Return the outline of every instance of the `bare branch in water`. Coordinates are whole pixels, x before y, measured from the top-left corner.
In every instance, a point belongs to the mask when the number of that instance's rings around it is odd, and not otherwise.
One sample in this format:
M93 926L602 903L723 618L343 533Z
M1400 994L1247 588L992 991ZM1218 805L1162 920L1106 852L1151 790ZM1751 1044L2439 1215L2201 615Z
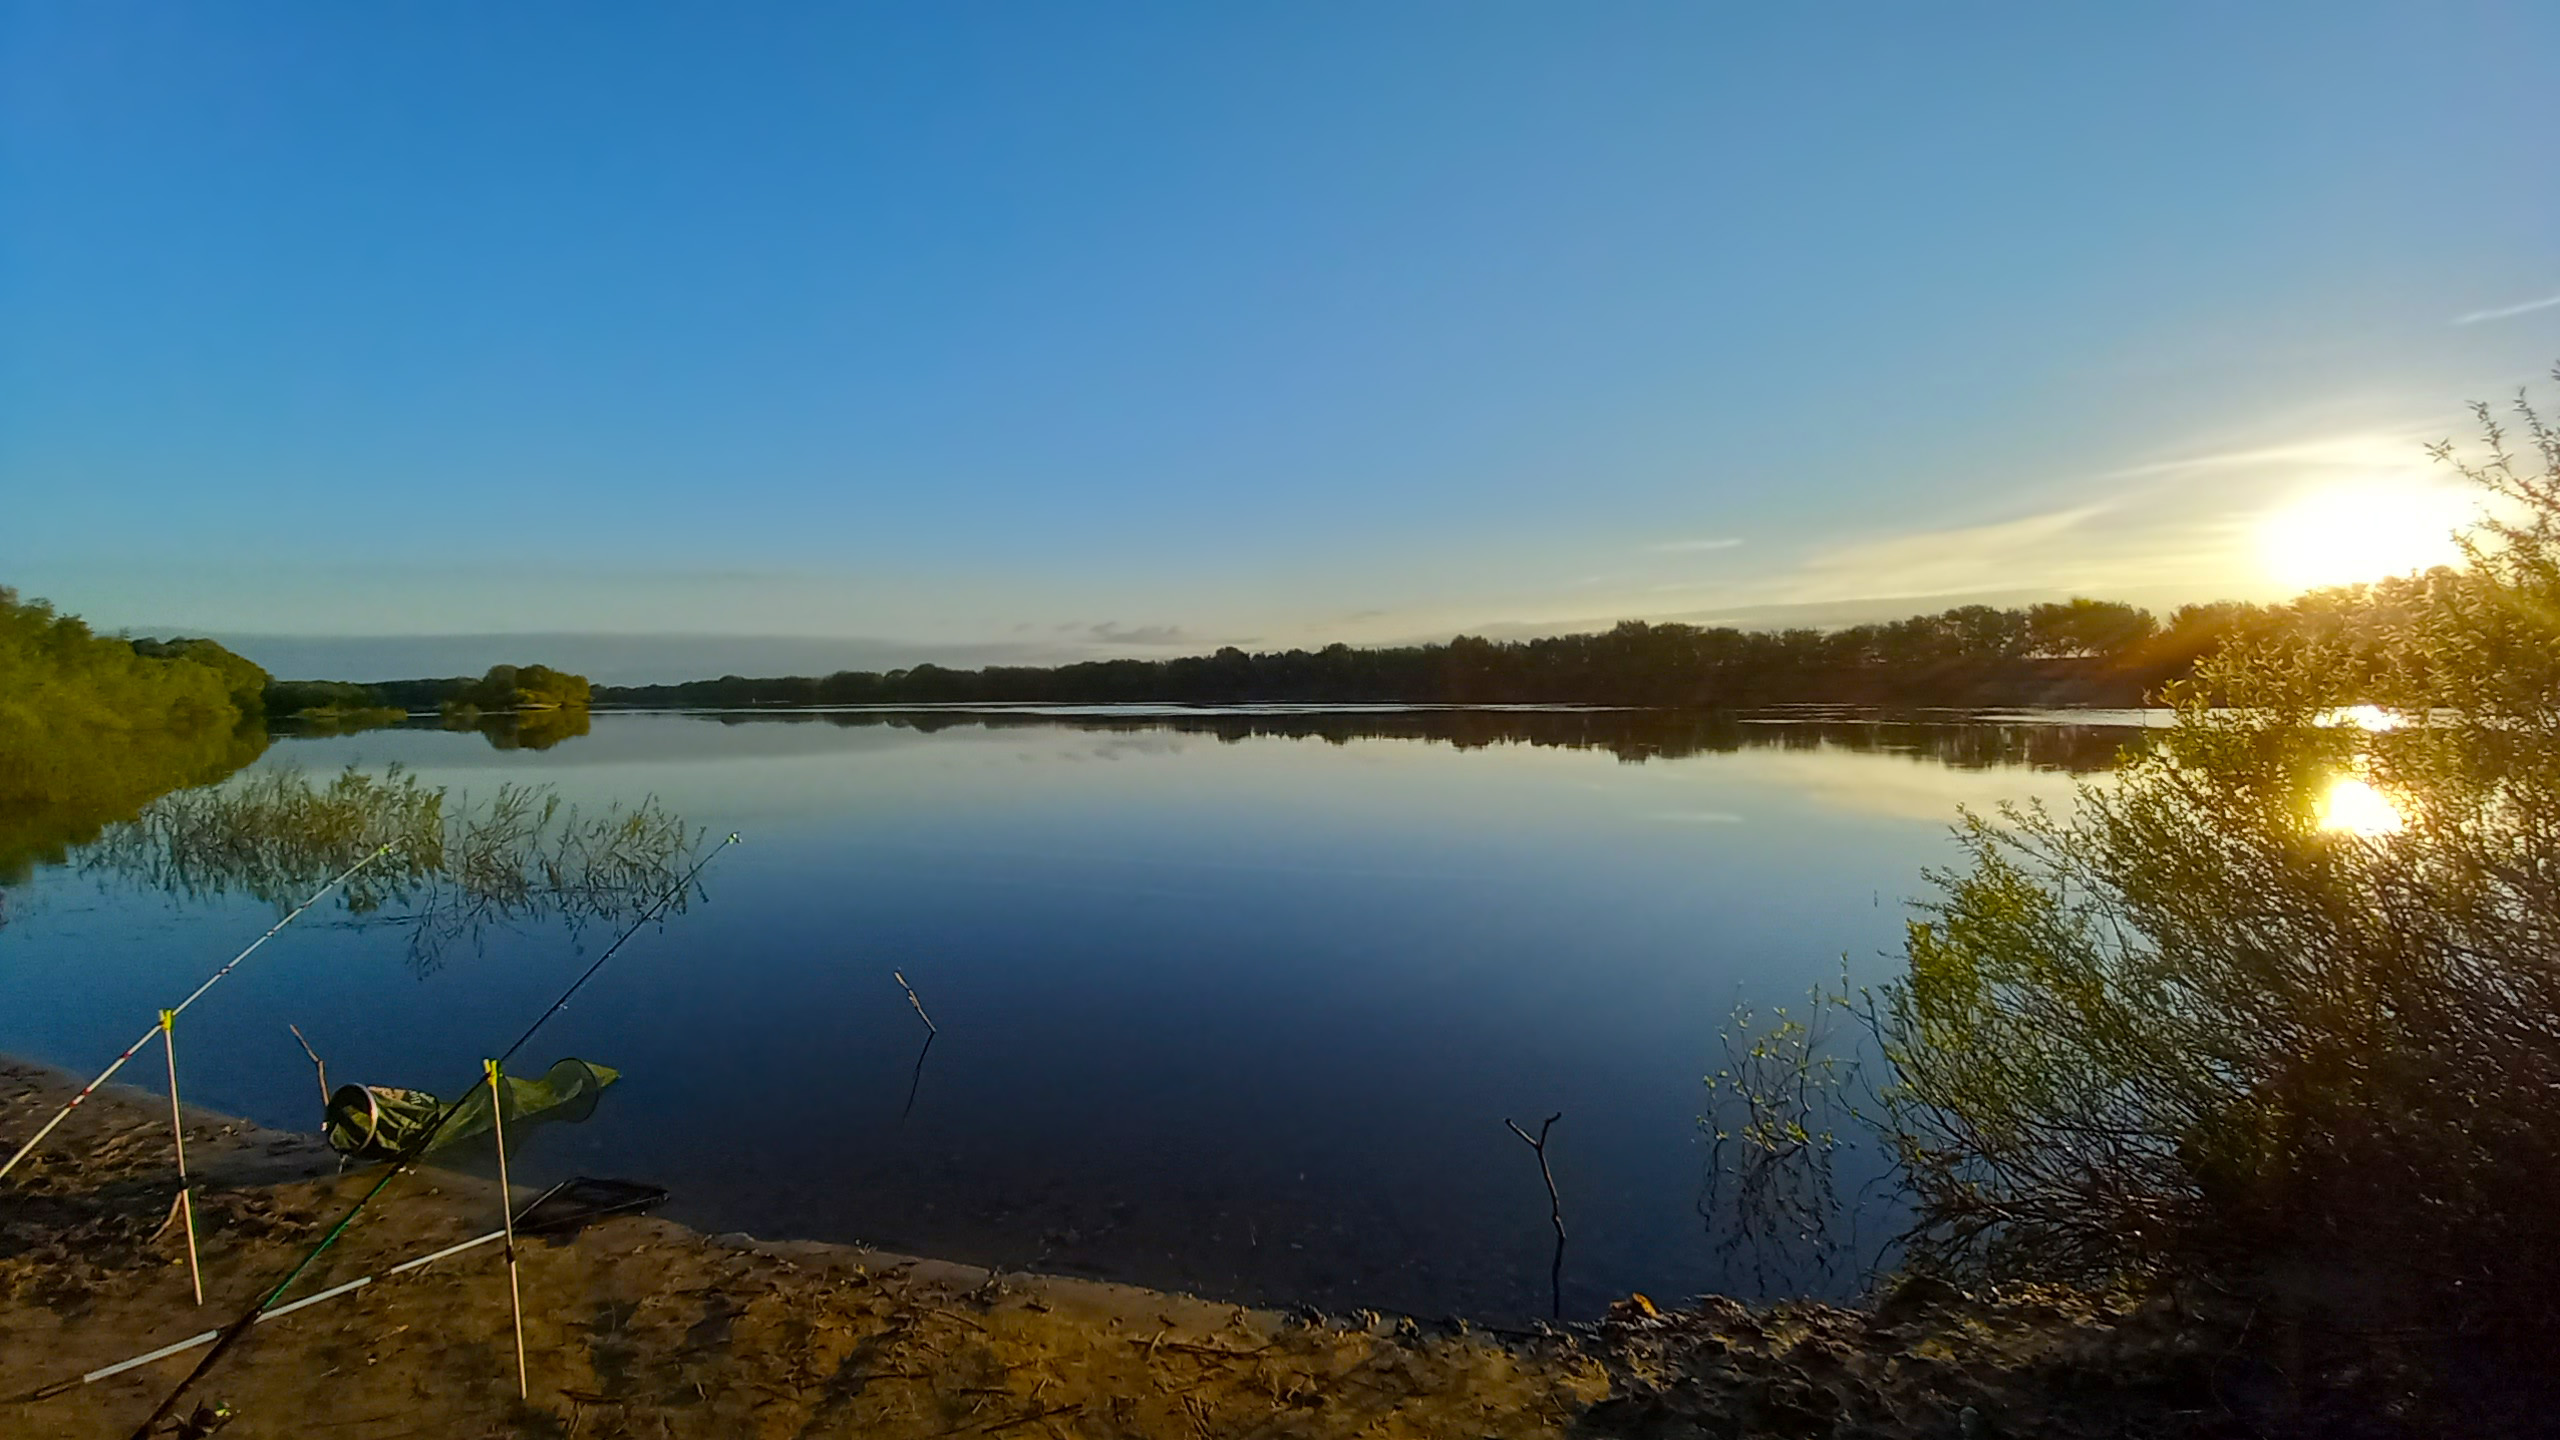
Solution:
M1562 1218L1560 1198L1546 1154L1547 1139L1552 1126L1561 1118L1561 1112L1555 1112L1544 1120L1538 1133L1534 1138L1517 1123L1505 1116L1504 1124L1535 1153L1550 1200L1552 1224L1556 1241L1551 1268L1551 1318L1561 1318L1560 1278L1562 1261L1567 1238L1566 1228Z
M325 1062L318 1056L297 1026L289 1023L288 1028L306 1056L314 1063L323 1111L327 1109L331 1092L327 1082Z
M929 1036L938 1034L938 1029L925 1011L915 991L900 971L893 971L893 978L900 984L911 1004L928 1028Z

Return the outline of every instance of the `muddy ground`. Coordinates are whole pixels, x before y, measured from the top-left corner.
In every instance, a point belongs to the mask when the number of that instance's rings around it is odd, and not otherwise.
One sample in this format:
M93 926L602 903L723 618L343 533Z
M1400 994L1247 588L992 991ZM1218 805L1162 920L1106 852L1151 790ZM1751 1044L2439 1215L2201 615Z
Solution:
M1123 1436L1194 1440L1305 1436L1753 1435L1913 1437L2420 1434L2434 1426L2374 1369L2293 1354L2278 1365L2246 1318L2165 1303L2118 1314L2060 1295L1983 1299L1907 1284L1872 1311L1799 1304L1756 1310L1712 1299L1673 1309L1633 1296L1596 1323L1528 1334L1375 1315L1289 1315L1091 1280L1007 1273L838 1246L705 1236L660 1220L626 1216L520 1247L528 1398L519 1398L506 1264L494 1243L258 1326L182 1408L212 1405L223 1437L510 1437ZM126 1437L205 1352L192 1351L41 1400L30 1393L222 1324L279 1277L380 1171L345 1172L319 1141L192 1110L187 1122L206 1302L193 1303L181 1229L167 1224L176 1190L165 1099L110 1088L91 1100L0 1187L0 1436ZM497 1227L494 1183L432 1169L401 1178L286 1297L306 1296ZM0 1061L0 1153L12 1151L73 1088L61 1073Z

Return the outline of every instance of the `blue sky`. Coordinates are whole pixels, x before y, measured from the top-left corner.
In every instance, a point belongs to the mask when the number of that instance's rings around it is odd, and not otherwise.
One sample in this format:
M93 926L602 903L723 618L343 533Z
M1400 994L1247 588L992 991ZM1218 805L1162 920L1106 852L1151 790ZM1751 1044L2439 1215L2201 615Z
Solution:
M1470 4L612 6L0 5L0 579L113 627L279 637L678 634L970 656L1133 653L1578 626L1616 619L1899 611L1971 594L2273 595L2299 576L2267 561L2269 517L2339 503L2426 507L2421 441L2460 429L2462 400L2511 392L2560 358L2560 101L2540 69L2560 43L2555 6L1569 6Z

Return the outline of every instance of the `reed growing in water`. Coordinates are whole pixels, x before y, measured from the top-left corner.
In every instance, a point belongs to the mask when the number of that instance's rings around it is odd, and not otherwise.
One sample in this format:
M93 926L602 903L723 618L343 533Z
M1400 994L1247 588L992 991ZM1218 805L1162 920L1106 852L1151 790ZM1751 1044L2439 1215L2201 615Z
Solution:
M589 813L565 801L551 787L505 784L483 797L454 794L394 765L377 775L350 768L324 780L293 770L259 770L225 785L164 795L133 820L112 826L76 858L80 870L198 900L244 894L282 907L378 846L391 853L348 883L342 900L349 912L409 924L409 961L421 971L432 970L447 947L496 927L559 917L573 924L628 921L677 884L702 839L653 797Z

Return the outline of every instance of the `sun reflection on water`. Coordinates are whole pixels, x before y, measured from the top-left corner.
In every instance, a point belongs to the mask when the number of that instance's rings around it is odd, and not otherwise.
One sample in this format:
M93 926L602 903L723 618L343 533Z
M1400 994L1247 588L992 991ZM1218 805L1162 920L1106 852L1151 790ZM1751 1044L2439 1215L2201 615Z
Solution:
M2396 803L2381 790L2352 774L2335 777L2317 804L2317 825L2322 830L2369 838L2399 833L2406 826L2406 817Z

